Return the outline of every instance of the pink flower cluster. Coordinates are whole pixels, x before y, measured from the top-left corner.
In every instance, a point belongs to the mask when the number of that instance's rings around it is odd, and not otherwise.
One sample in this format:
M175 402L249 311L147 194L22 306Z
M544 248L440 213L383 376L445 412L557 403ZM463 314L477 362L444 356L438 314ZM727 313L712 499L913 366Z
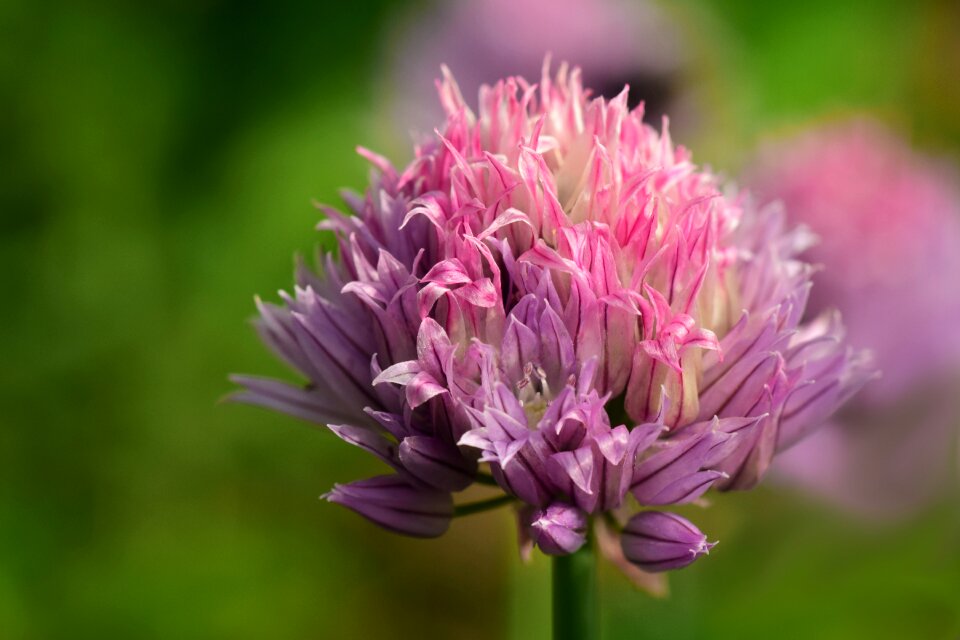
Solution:
M956 370L960 357L960 336L939 330L960 316L960 291L953 282L960 270L960 195L955 168L913 152L908 144L878 122L867 118L813 126L790 138L766 145L759 153L749 177L751 187L762 198L782 200L792 222L809 227L819 240L804 257L823 268L815 275L809 310L839 309L855 337L854 343L871 349L884 375L866 389L862 399L883 405L950 370Z
M960 270L960 197L955 166L915 152L905 140L877 121L860 116L807 126L795 135L768 142L757 155L747 179L759 197L783 201L791 222L808 226L820 239L804 256L819 266L807 314L830 308L840 309L856 345L870 349L884 374L826 428L782 459L781 470L854 513L883 517L900 515L921 506L947 486L956 455L954 443L957 427L955 388L960 366L960 333L945 331L960 315L960 291L955 282Z
M806 246L807 234L785 230L782 215L772 209L757 211L743 197L722 192L714 176L693 166L686 150L642 121L642 108L628 111L626 90L613 100L590 99L577 71L561 66L554 78L545 70L539 86L514 77L481 89L478 114L469 109L449 74L438 84L447 122L403 170L362 149L377 169L365 196L348 196L352 217L330 210L321 226L338 234L340 256L328 255L321 274L300 268L297 287L281 306L260 304L263 340L309 380L305 387L244 376L238 398L328 425L339 437L383 459L393 474L335 487L327 496L389 529L412 536L440 536L455 513L452 495L479 480L493 482L517 502L522 531L547 554L570 554L583 544L596 515L608 514L599 532L622 531L618 556L652 572L685 566L711 547L694 525L674 514L636 508L691 503L709 489L749 488L761 478L775 454L805 436L846 400L871 374L862 356L845 347L835 314L801 324L812 270L794 256Z

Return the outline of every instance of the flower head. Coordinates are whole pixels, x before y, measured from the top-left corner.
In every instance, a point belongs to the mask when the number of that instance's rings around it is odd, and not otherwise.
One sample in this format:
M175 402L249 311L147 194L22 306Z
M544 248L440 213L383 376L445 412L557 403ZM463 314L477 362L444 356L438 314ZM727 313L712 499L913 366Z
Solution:
M341 486L331 496L388 528L417 535L441 534L437 519L451 512L434 495L457 491L487 472L504 493L517 499L521 528L548 553L569 553L579 546L590 516L626 517L630 502L657 507L694 501L710 488L749 488L764 474L774 454L804 436L856 390L870 374L860 355L844 347L839 322L832 315L801 324L812 269L794 256L806 246L807 234L787 231L777 210L756 211L744 197L721 191L714 176L693 166L685 148L673 146L665 121L662 134L642 122L642 109L628 110L626 90L613 100L590 99L577 71L561 66L555 78L545 69L539 87L515 77L481 89L479 113L469 110L449 73L438 85L447 120L433 141L416 148L414 159L400 171L376 154L360 150L378 169L365 195L348 197L353 217L329 209L321 226L338 234L340 257L327 256L321 274L300 268L297 287L281 306L261 304L260 331L269 345L310 380L306 388L243 377L240 398L327 425L345 441L369 451L395 470L394 478ZM673 557L653 561L639 549L652 537L635 534L623 555L659 569L681 566ZM402 501L416 517L397 519L381 497L407 484Z

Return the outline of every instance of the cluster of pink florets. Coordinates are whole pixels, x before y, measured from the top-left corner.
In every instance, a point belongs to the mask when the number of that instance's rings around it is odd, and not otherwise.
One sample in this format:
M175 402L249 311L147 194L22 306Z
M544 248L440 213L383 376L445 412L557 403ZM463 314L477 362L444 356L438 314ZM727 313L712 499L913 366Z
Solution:
M452 494L485 477L518 501L522 530L546 553L570 553L583 544L593 515L610 514L599 534L621 536L620 557L650 571L682 567L710 548L695 526L673 514L630 507L690 503L711 488L749 488L764 474L774 454L810 432L869 376L861 357L843 346L840 325L832 314L802 325L812 270L795 257L809 239L802 231L786 231L776 210L756 211L746 199L722 192L714 176L693 166L687 151L642 121L642 108L628 111L626 92L612 100L590 99L577 73L562 66L555 78L545 71L538 87L515 77L481 89L477 114L469 109L449 75L438 85L447 123L403 170L364 150L377 169L366 195L348 197L353 217L330 210L322 227L335 231L341 245L338 259L328 255L322 276L301 268L298 286L283 306L261 305L263 339L310 380L306 387L245 377L240 398L330 426L338 436L382 458L396 473L335 488L328 497L401 534L432 536L445 531L454 512Z

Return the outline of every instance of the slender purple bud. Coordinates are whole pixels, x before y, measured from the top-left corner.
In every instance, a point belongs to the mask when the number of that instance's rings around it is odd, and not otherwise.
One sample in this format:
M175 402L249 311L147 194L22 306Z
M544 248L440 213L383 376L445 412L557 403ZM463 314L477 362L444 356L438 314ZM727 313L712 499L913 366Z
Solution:
M546 555L566 555L575 552L585 543L587 527L587 515L581 510L573 506L562 503L554 503L545 509L535 512L531 526L532 536L535 543Z
M428 436L412 436L404 439L399 446L399 454L400 462L407 471L421 481L439 489L447 491L461 491L472 483L476 475L477 466L474 460L463 455L456 446Z
M704 469L712 460L714 452L732 437L712 427L712 423L701 423L689 426L687 434L658 443L655 451L639 463L635 469L631 489L638 502L645 505L679 504L693 501L705 492L712 484L726 475L720 471Z
M413 486L398 475L375 477L347 484L336 484L332 490L323 496L328 501L340 504L354 511L386 529L405 535L416 537L438 537L448 529L454 512L452 498L449 493Z
M658 572L681 568L690 564L700 556L707 554L716 543L708 543L705 536L692 523L681 517L671 513L652 511L644 511L633 516L624 528L621 539L622 550L628 560L648 572Z

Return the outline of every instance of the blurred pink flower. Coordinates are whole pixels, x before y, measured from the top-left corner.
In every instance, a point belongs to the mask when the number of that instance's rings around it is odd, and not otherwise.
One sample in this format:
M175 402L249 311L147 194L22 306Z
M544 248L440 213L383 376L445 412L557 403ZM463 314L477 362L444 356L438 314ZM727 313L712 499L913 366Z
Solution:
M894 512L920 501L945 485L955 423L952 383L960 367L960 333L952 329L960 313L960 196L953 167L913 153L905 142L873 120L856 120L828 124L767 145L759 154L747 181L761 199L781 199L792 222L807 225L820 240L805 256L823 267L815 276L808 312L815 314L830 308L840 309L855 344L872 350L883 376L865 389L831 429L822 432L781 459L784 470L845 504L870 513Z
M429 132L442 115L433 99L435 74L443 63L456 74L461 90L472 108L480 86L510 75L537 77L545 54L550 53L558 60L576 60L589 87L599 95L612 99L629 83L631 100L645 102L645 114L656 122L668 110L675 122L684 118L679 110L689 108L689 101L678 100L683 85L680 76L686 61L680 31L662 8L650 0L458 0L428 4L428 11L413 11L397 34L395 47L391 48L390 78L394 86L397 121L403 131Z

